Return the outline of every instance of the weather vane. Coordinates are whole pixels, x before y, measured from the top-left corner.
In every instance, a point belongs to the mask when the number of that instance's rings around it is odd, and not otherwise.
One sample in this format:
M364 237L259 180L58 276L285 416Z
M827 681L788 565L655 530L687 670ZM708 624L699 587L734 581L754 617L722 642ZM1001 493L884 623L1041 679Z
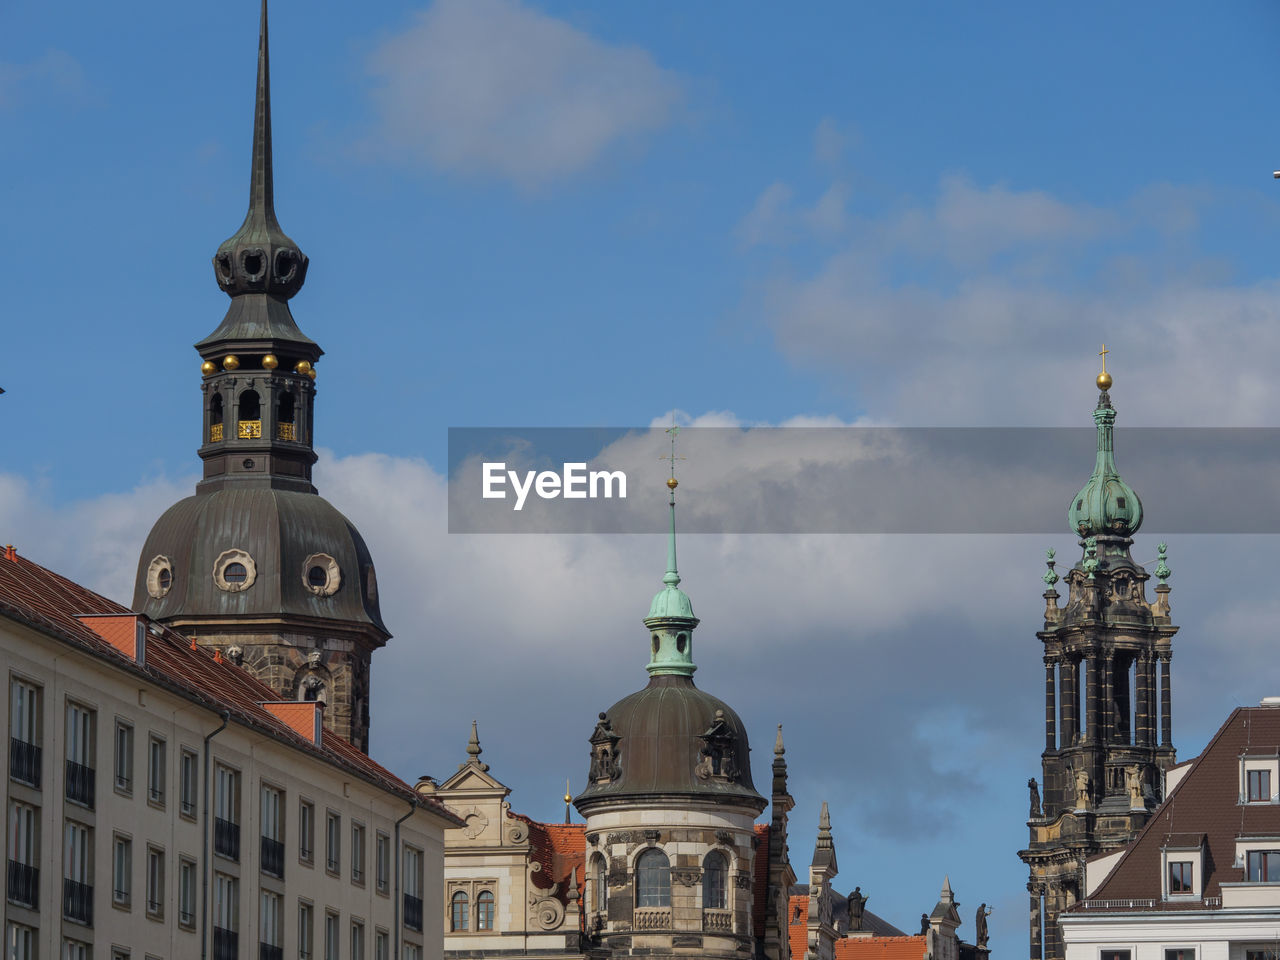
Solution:
M670 462L670 476L667 482L669 488L674 496L674 490L678 484L674 474L675 461L680 460L684 460L687 458L681 456L677 456L675 451L677 435L680 429L675 422L675 414L673 410L672 417L672 425L664 431L670 436L671 451L669 455L658 458Z

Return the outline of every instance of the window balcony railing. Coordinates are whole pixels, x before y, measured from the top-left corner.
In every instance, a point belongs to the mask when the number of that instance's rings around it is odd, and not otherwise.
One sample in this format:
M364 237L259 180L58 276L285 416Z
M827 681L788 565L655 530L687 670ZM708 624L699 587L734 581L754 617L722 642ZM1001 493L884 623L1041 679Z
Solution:
M666 930L671 928L671 912L670 908L636 908L634 915L634 930Z
M281 440L290 441L296 441L297 437L296 426L294 423L288 423L282 422L277 424L277 438Z
M214 850L215 854L238 862L240 857L240 825L221 818L215 818Z
M210 425L209 442L221 442L224 438L224 424L219 423Z
M404 894L404 923L407 928L418 932L422 932L423 902L421 898L408 894Z
M261 840L261 869L263 873L282 879L284 867L284 842L263 836Z
M195 912L193 908L185 908L180 906L178 916L179 924L185 927L190 927L195 925Z
M259 942L259 960L283 960L283 949L281 946Z
M240 420L238 423L238 431L237 435L239 439L257 439L262 437L262 420Z
M10 778L25 783L37 789L40 789L42 752L41 746L11 737L10 748Z
M729 910L719 909L704 909L703 914L704 931L718 933L733 933L733 915Z
M238 960L238 932L215 926L213 930L213 960Z
M27 907L34 910L38 909L39 868L9 859L7 873L7 895L10 902Z
M95 770L83 764L69 760L66 762L65 795L67 800L85 805L90 808L94 807L96 778Z
M93 926L93 886L68 879L64 879L63 913L65 918L89 926Z

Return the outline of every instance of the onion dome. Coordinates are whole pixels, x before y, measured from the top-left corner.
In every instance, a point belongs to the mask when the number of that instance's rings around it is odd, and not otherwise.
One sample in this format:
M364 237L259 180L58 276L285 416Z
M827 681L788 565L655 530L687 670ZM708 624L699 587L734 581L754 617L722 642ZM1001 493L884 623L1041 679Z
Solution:
M615 801L630 803L697 798L729 803L758 813L768 804L755 790L751 780L748 737L739 715L723 701L698 689L693 682L692 635L697 623L689 596L678 588L681 581L676 565L675 490L678 484L673 475L667 482L670 492L667 570L663 578L664 587L655 597L644 621L650 636L649 684L601 713L591 737L591 762L587 789L573 802L583 814Z
M1068 511L1069 527L1082 539L1099 536L1130 537L1139 530L1142 520L1142 507L1137 493L1120 477L1114 460L1113 433L1116 412L1111 403L1108 391L1113 379L1104 369L1096 380L1101 394L1093 414L1097 432L1097 447L1095 468L1088 481L1072 501Z

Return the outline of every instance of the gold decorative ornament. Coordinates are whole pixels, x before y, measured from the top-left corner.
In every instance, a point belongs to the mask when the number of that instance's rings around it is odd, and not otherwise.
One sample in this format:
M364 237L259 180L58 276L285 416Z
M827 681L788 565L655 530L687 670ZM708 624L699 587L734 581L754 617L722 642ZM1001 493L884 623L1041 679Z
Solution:
M307 371L307 375L312 381L316 380L317 374L314 368L312 368Z
M239 368L240 362L238 358L234 355L227 355L222 362L223 368L228 371L233 371Z
M262 367L270 371L276 369L279 365L279 360L274 354L267 354L262 359Z
M674 490L678 485L678 481L675 477L670 477L666 482L669 489Z
M216 372L217 366L212 361L206 360L201 365L201 371L203 375L208 376Z
M1098 375L1096 379L1096 385L1100 391L1107 391L1113 383L1112 376L1106 371L1106 357L1110 351L1106 348L1104 343L1099 355L1102 359L1102 371Z
M295 366L295 372L302 375L307 375L312 369L312 365L307 360L300 360Z

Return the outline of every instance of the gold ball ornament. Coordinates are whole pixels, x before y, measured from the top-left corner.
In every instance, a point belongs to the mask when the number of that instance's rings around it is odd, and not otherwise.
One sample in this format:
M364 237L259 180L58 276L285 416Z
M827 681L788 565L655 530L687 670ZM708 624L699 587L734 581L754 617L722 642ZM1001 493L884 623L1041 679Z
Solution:
M201 371L203 375L208 376L216 372L217 366L212 361L206 360L201 365Z
M666 482L669 489L674 490L678 485L678 481L675 477L670 477Z
M295 372L302 375L308 375L312 369L312 365L308 361L302 360L295 365Z
M1097 375L1096 382L1097 386L1100 391L1107 391L1111 386L1113 382L1112 376L1105 371Z
M315 369L313 367L307 371L307 375L312 381L316 380L317 374Z
M262 359L262 364L263 368L269 371L276 369L279 365L279 360L274 354L267 354Z
M240 362L238 358L234 355L227 355L222 362L223 368L228 371L233 371L239 368Z

